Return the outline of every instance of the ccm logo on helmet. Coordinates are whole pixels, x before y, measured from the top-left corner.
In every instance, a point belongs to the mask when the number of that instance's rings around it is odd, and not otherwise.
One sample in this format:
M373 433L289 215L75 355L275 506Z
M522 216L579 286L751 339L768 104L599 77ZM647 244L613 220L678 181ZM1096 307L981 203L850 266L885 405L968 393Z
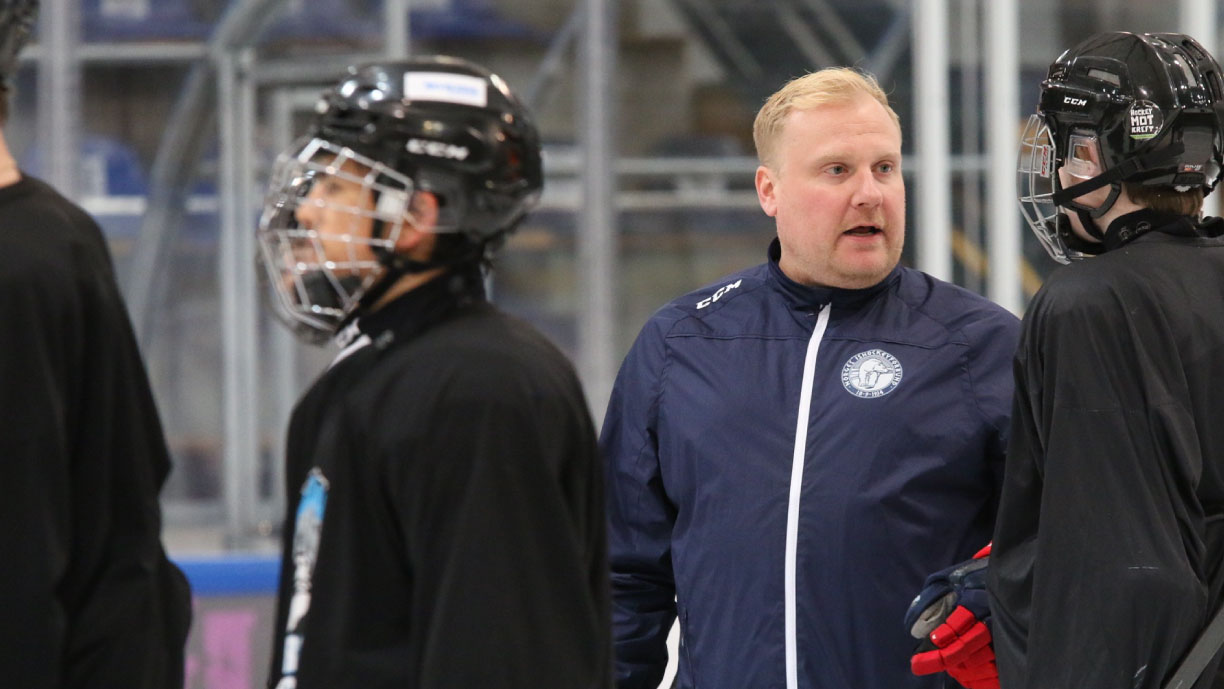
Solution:
M425 155L431 157L464 161L469 155L469 148L441 142L415 139L408 139L406 150L410 153L417 155Z
M1087 105L1087 99L1071 97L1072 96L1065 96L1063 100L1064 104L1080 107Z
M710 297L702 300L697 303L697 308L701 309L706 307L717 301L729 291L740 286L742 280L738 280L735 282L724 286L720 288Z

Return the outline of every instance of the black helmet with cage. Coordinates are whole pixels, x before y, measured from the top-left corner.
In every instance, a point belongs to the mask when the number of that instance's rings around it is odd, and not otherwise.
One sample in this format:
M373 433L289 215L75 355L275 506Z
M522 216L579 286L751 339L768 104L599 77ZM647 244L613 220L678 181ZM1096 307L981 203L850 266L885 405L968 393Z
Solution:
M313 136L346 146L411 178L416 189L432 192L442 198L440 226L464 234L477 241L487 241L513 229L537 199L543 183L539 135L527 111L500 77L473 63L453 57L426 57L400 62L380 63L351 68L347 77L321 99Z
M452 57L430 56L355 66L320 98L309 133L278 159L260 226L261 253L278 294L279 311L308 335L326 337L381 294L400 274L481 261L490 255L538 201L543 181L539 134L529 114L501 77L471 62ZM371 222L373 232L329 232L301 223L302 207L318 203L310 189L327 176L358 185L368 200L364 208L347 208L354 222ZM429 192L437 201L437 218L427 229L442 236L433 258L422 262L409 260L392 250L404 222L412 222L412 200L416 192ZM366 242L369 252L353 251L353 261L323 260L322 242Z
M1103 246L1078 239L1071 230L1064 209L1076 213L1087 231L1101 240L1102 230L1094 220L1112 209L1124 182L1149 187L1209 192L1219 180L1224 152L1224 134L1221 127L1221 107L1224 100L1224 77L1215 59L1194 39L1182 34L1109 32L1095 35L1062 54L1051 66L1042 86L1037 113L1031 116L1022 136L1019 166L1020 205L1029 224L1052 257L1063 263L1102 251ZM1103 204L1090 208L1073 199L1106 186L1111 190ZM1077 183L1064 188L1056 171L1064 166Z

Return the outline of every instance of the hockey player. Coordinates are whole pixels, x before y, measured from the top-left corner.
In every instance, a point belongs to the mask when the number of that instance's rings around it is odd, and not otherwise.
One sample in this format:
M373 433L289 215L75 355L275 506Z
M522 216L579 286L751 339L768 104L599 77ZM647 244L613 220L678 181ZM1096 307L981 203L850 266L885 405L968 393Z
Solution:
M1224 89L1219 65L1196 40L1181 34L1104 33L1088 38L1052 63L1022 141L1020 202L1029 223L1055 261L1071 264L1049 277L1026 313L1016 364L1016 404L988 583L1000 682L1004 688L1158 689L1221 603L1224 511L1224 385L1224 221L1202 217L1203 196L1219 182L1224 146L1221 123ZM1214 687L1211 669L1194 687Z
M940 680L911 676L906 657L912 643L895 619L927 572L970 555L990 538L1001 475L1011 391L1009 368L1019 327L1016 317L979 296L898 264L906 230L899 121L873 78L848 69L827 69L793 80L772 96L757 115L754 134L760 162L755 181L763 211L777 222L766 263L731 275L663 307L647 322L618 374L601 437L609 464L609 519L617 682L622 689L656 689L666 666L665 636L679 614L678 688L889 689L937 687Z
M0 481L7 492L0 504L0 611L0 685L28 689L123 687L127 689L178 689L183 686L184 650L191 612L187 582L163 551L158 495L171 466L142 360L116 282L109 251L99 227L86 213L43 182L20 171L2 132L18 53L34 28L37 0L0 0L0 285L0 352Z
M289 496L271 687L304 689L469 687L517 689L608 687L611 676L602 473L593 426L577 377L561 353L529 326L498 311L485 300L483 265L536 201L542 184L540 141L527 112L498 76L461 59L433 57L358 66L323 96L309 134L278 161L259 232L263 258L282 314L304 332L337 340L338 357L297 405L290 424L286 458Z

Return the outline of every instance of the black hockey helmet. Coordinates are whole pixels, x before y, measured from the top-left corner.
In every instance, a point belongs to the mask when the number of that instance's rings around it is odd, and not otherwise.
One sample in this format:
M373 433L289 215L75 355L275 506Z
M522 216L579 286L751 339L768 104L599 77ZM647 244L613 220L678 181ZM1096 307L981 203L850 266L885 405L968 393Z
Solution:
M413 180L416 189L434 193L442 199L438 231L456 230L481 243L513 229L538 199L543 182L539 134L528 113L501 78L476 64L458 58L434 56L351 67L346 78L321 98L312 135L342 145L393 168Z
M7 82L16 70L18 54L27 42L33 30L39 9L39 0L0 0L0 80Z
M404 273L479 263L513 230L538 199L543 184L539 135L528 113L500 77L477 65L457 58L433 56L355 66L320 98L309 132L277 159L258 233L266 271L278 297L278 311L301 334L313 340L328 337L352 317L375 302ZM432 259L413 261L395 251L396 242L406 225L454 238L436 244ZM419 226L413 210L417 192L430 192L437 200L437 218Z
M1224 100L1224 82L1219 64L1196 40L1183 34L1108 32L1092 36L1056 58L1042 84L1037 113L1031 117L1021 145L1021 204L1029 221L1052 255L1062 262L1100 249L1077 243L1066 224L1056 230L1060 208L1068 208L1088 218L1099 217L1111 208L1125 182L1185 191L1197 187L1209 192L1218 182L1224 157L1224 133L1221 126L1221 105ZM1074 161L1081 147L1094 147L1100 168L1079 176L1080 182L1063 190L1055 171ZM1112 190L1106 202L1098 208L1085 208L1073 201L1076 197L1108 185ZM1084 223L1089 230L1100 232L1093 222Z

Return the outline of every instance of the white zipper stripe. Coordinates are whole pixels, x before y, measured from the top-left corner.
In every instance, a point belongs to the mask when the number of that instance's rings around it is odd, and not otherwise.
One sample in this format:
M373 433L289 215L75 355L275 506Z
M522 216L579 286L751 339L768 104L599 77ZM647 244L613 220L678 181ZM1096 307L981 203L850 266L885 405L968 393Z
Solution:
M821 341L828 323L831 306L826 304L820 311L813 333L809 341L805 358L796 430L788 505L784 579L786 689L798 689L797 666L796 594L797 546L800 501L814 376L814 370Z

